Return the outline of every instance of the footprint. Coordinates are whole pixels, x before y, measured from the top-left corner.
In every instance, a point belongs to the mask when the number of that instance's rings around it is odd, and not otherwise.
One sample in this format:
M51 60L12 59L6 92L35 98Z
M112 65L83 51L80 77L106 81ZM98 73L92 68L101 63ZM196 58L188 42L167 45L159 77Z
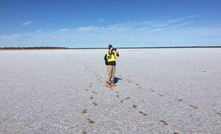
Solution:
M119 92L118 93L117 91L115 95L118 99L120 95L119 96Z
M142 89L142 87L140 86L137 88Z
M182 99L178 98L176 98L176 100L182 102L180 101L184 101Z
M92 119L90 118L87 119L88 123L93 124L96 122Z
M147 114L141 111L138 112L144 116L148 115Z
M93 100L94 99L91 95L90 99Z
M95 106L97 106L98 105L95 100L94 102L93 100L92 104Z
M162 97L163 96L165 96L161 94L157 94Z
M135 84L138 86L139 86L139 84Z
M126 100L130 99L130 97L126 97L126 98L123 99Z
M127 97L123 99L119 102L122 103L123 103L125 99L126 100L131 99L129 98L131 97Z
M82 134L87 134L87 131L85 130L83 130Z
M198 107L193 105L188 105L194 109L198 109Z
M85 89L85 91L88 91L88 89Z
M92 87L93 83L91 83L90 82L89 87Z
M137 110L139 114L143 115L144 116L148 115L147 114L141 111L138 111L137 109L138 106L137 105L133 105L132 107Z
M87 109L83 109L85 110L81 110L83 111L80 113L85 114L87 113Z
M173 134L180 134L178 132L174 132Z
M119 94L116 94L116 97L119 98Z
M91 93L97 94L99 93L95 91L91 91Z
M155 90L151 89L151 92L155 92Z
M221 116L221 113L219 112L217 112L217 115Z
M168 124L165 120L161 119L160 122L161 123L164 125L168 125Z
M127 81L130 83L132 83L132 81L128 79Z
M131 106L135 109L137 109L138 106L136 105Z

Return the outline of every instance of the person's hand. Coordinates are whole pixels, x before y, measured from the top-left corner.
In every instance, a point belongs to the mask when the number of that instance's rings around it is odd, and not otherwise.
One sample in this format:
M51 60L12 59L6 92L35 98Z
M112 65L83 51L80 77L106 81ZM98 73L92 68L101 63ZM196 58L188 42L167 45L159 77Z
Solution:
M119 52L117 50L116 53L117 57L119 57Z

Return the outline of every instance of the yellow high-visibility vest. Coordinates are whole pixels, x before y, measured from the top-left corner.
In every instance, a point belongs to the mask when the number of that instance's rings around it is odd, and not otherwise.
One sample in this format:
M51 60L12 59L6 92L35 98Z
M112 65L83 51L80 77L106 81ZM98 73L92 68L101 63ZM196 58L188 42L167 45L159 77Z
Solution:
M108 54L107 52L106 56L107 54L107 62L109 62L116 61L116 57L117 57L116 53L112 54Z

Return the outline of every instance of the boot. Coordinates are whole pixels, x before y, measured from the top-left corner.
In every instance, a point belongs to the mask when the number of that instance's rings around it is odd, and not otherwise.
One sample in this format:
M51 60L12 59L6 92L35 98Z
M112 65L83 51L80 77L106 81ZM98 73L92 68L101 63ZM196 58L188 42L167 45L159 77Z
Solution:
M111 83L110 82L106 82L105 86L109 88L111 88Z
M115 87L117 85L113 82L110 83L111 87Z

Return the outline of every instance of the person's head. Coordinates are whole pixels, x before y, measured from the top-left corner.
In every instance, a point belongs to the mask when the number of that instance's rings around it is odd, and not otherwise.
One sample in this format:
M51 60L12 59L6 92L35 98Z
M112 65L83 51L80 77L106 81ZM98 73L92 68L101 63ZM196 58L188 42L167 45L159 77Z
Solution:
M110 44L108 46L109 51L110 50L114 47Z

